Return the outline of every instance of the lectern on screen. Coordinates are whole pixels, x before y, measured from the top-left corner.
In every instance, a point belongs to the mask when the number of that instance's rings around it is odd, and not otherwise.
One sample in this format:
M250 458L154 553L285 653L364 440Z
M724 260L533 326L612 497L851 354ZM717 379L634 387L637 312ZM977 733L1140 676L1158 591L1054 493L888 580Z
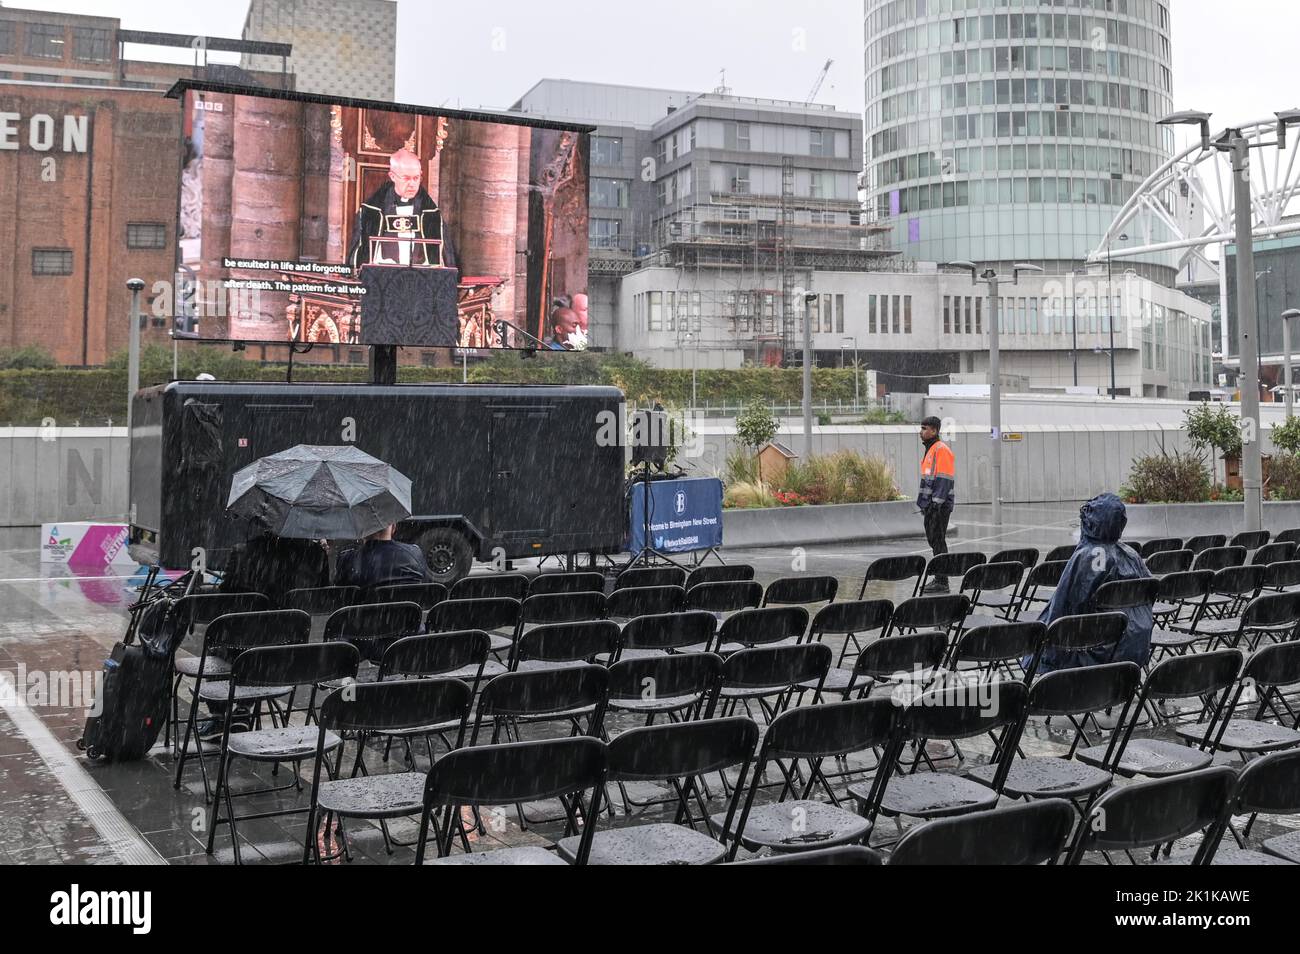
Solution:
M191 325L200 337L270 342L477 348L545 348L579 351L596 344L587 337L588 168L590 127L538 121L521 115L470 113L182 80L170 93L182 102L184 146L179 206L178 265Z

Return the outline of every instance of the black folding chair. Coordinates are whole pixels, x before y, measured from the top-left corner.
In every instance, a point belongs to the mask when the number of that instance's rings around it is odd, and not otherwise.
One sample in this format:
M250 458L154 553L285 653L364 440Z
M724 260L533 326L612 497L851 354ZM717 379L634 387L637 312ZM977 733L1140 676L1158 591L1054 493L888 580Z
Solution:
M1152 577L1108 581L1099 586L1092 596L1090 603L1093 612L1103 613L1144 607L1153 608L1159 592L1159 581Z
M763 591L761 585L752 581L727 581L723 582L705 582L687 586L684 608L688 610L701 610L716 613L727 613L746 608L755 608L760 605Z
M1138 702L1139 710L1151 713L1153 720L1160 721L1160 712L1152 703L1176 700L1197 699L1200 705L1196 724L1202 728L1200 740L1196 747L1158 738L1131 739L1139 718L1129 720L1110 766L1113 771L1126 777L1138 775L1161 777L1194 771L1212 765L1213 755L1209 749L1228 697L1228 690L1236 680L1242 664L1242 655L1237 649L1222 650L1168 657L1152 668L1142 686ZM1077 758L1088 765L1105 766L1112 750L1106 746L1091 746L1078 751Z
M423 628L424 614L417 602L362 604L343 608L334 612L326 621L323 638L326 642L340 640L349 642L356 646L364 659L377 664L388 646L398 638L419 633Z
M621 571L615 580L614 591L626 588L659 587L666 586L686 587L687 575L685 569L675 566L652 566L648 567L634 567Z
M963 627L1001 624L1009 620L1020 599L1019 590L1025 569L1022 563L1014 561L982 563L972 567L964 574L959 589L960 593L970 592L971 598L970 614L963 623ZM989 613L981 614L977 612L981 608L988 609Z
M600 737L608 689L608 671L606 667L592 664L579 664L573 666L505 673L485 685L479 694L470 744L477 745L486 724L491 726L491 743L496 744L504 733L507 739L519 724L526 722L558 722L567 724L573 733Z
M1268 543L1270 538L1270 530L1244 530L1235 534L1229 541L1228 546L1233 547L1243 547L1248 550L1255 550L1262 547Z
M1209 534L1190 537L1185 543L1184 548L1192 550L1194 554L1198 555L1207 549L1225 547L1227 539L1225 534Z
M1276 643L1295 639L1300 628L1300 592L1266 594L1255 597L1246 605L1239 618L1232 620L1216 620L1208 622L1225 628L1216 632L1207 647L1214 650L1221 644L1232 647L1244 646L1248 651L1254 651L1261 641L1266 638Z
M1208 746L1210 752L1221 750L1239 753L1242 758L1300 746L1300 732L1294 728L1296 716L1283 695L1283 689L1300 684L1300 642L1294 641L1265 645L1245 661L1238 683ZM1204 737L1198 726L1177 726L1176 731L1181 738L1198 745ZM1254 715L1246 718L1233 718L1232 714L1241 705L1254 706ZM1269 710L1277 722L1266 721L1264 717Z
M596 661L598 657L605 659L616 658L620 644L621 630L613 620L583 620L574 622L543 624L521 634L516 641L511 658L510 667L512 671L535 671L558 668Z
M768 726L740 816L732 826L732 810L713 817L731 845L730 856L733 860L742 844L748 851L769 850L776 852L801 851L850 844L865 844L873 828L870 819L840 806L840 800L820 770L826 758L838 759L886 745L892 737L898 708L889 698L869 698L793 708L777 716ZM784 780L776 800L755 808L755 796L765 772L774 765ZM812 797L817 788L823 789L827 800ZM807 763L806 777L798 770L800 760Z
M1203 616L1216 573L1209 570L1193 570L1171 573L1161 578L1156 602L1153 607L1153 616L1156 624L1151 636L1152 662L1166 655L1184 653L1196 642L1205 638L1196 632L1196 625Z
M386 603L413 602L418 604L426 614L432 607L448 598L448 589L440 583L420 583L418 584L396 584L376 587L371 590L369 603Z
M1198 831L1211 828L1220 818L1235 782L1235 773L1230 767L1220 766L1185 772L1171 777L1153 779L1113 788L1100 797L1092 806L1085 821L1078 826L1066 863L1077 866L1088 851L1124 851L1132 861L1131 851L1172 842ZM1203 838L1191 864L1206 864L1214 846L1213 835ZM1180 662L1183 656L1166 662Z
M1022 659L1031 659L1029 667L1020 673L1027 682L1032 679L1046 638L1047 625L1039 621L1020 620L1006 623L977 626L964 630L952 645L947 658L947 667L953 675L961 674L986 679L994 678L1000 670L1010 678L1016 678Z
M711 613L700 610L666 614L652 614L631 619L623 628L619 660L663 655L672 652L697 650L701 647L711 648L718 625L717 618Z
M927 564L916 592L923 593L926 587L933 578L946 579L955 577L961 579L974 566L987 562L986 554L976 552L949 552L933 556Z
M824 693L837 695L847 700L856 692L860 698L879 686L893 685L905 692L930 684L943 664L949 645L949 638L946 632L927 630L919 632L896 634L874 640L863 647L851 669L833 668L819 682ZM815 690L818 683L807 682L800 687L804 690Z
M1168 628L1187 634L1190 643L1204 641L1208 644L1219 638L1235 637L1239 632L1241 625L1240 613L1244 605L1257 596L1262 589L1267 573L1266 568L1259 566L1235 566L1216 571L1210 583L1210 590L1199 614L1186 621L1176 621L1168 624Z
M1255 550L1251 555L1249 562L1256 565L1263 565L1294 560L1296 556L1297 545L1291 542L1281 541L1275 541L1264 545Z
M1296 544L1300 547L1300 528L1290 528L1280 532L1273 538L1275 542L1287 542Z
M588 864L622 865L713 864L720 862L728 851L716 837L734 818L740 794L745 788L759 733L757 725L748 718L739 717L646 726L630 729L608 742L606 781L620 783L669 781L675 794L676 810L673 822L652 823L598 831L591 840ZM739 766L739 776L720 821L709 817L699 777L712 772L720 772ZM557 852L568 861L576 862L584 838L572 835L557 842ZM703 824L704 831L697 830L695 824Z
M479 597L443 601L429 610L425 627L428 633L452 632L466 630L482 630L488 633L490 640L490 651L498 656L510 650L514 642L514 635L519 624L521 601L508 597ZM494 676L506 670L503 664L489 664L484 673Z
M193 738L207 801L211 801L212 793L206 767L203 743L195 730L200 703L222 706L227 696L229 675L233 667L226 659L233 659L246 650L258 647L301 644L309 641L311 621L307 614L299 610L268 610L231 613L213 619L205 629L200 654L193 672L188 674L194 683L183 741L180 737L178 721L177 739L180 743L174 785L179 790L189 753L189 745ZM255 727L264 704L274 719L284 720L288 714L278 706L278 700L292 695L293 687L248 686L238 689L236 703L250 708L249 725ZM228 725L236 715L232 706L223 710L223 721ZM178 710L172 713L179 720Z
M721 622L713 647L693 647L701 651L707 648L725 657L736 651L761 645L792 644L802 641L808 627L809 612L800 605L742 609Z
M832 654L829 647L820 643L803 643L794 645L761 646L739 650L725 659L719 682L719 690L706 716L711 719L719 709L723 716L733 715L738 705L743 705L752 717L748 704L755 701L769 722L787 708L801 683L814 684L814 702L818 701L821 681L830 667Z
M1223 546L1203 550L1197 554L1192 568L1196 570L1206 569L1215 571L1234 566L1241 566L1245 564L1247 552L1245 547L1237 546Z
M1039 555L1039 549L1032 548L1013 548L1000 551L994 554L988 561L989 563L1014 562L1021 564L1026 572L1038 563Z
M958 630L970 610L970 598L964 594L954 594L913 597L904 601L896 606L884 635L888 637L898 633L926 630L940 631L949 637Z
M565 835L581 830L582 838L573 854L575 864L586 864L600 811L605 777L606 747L598 738L572 737L461 748L447 754L432 767L426 781L415 864L424 864L434 813L441 810L442 821L433 834L438 858L430 863L474 864L565 864L556 854L535 845L450 855L462 807L504 806L534 800L559 798L566 815ZM590 791L589 799L584 801L583 793Z
M1160 538L1147 541L1141 544L1139 548L1139 555L1146 558L1160 552L1180 550L1184 548L1182 538Z
M538 594L531 595L523 601L520 607L519 619L515 639L530 625L604 619L606 615L606 598L602 591L579 591Z
M1265 589L1279 592L1293 590L1300 587L1300 560L1291 560L1267 564L1263 588Z
M1072 828L1074 814L1068 802L1061 799L1048 798L1025 804L1011 804L992 809L949 818L939 818L916 826L909 830L897 844L889 857L889 865L1025 865L1054 864L1064 847Z
M1264 755L1246 764L1239 774L1227 808L1216 829L1214 864L1266 864L1283 862L1300 865L1300 829L1264 839L1260 846L1262 853L1245 848L1255 816L1261 813L1271 815L1290 815L1300 812L1300 750L1293 749ZM1231 825L1233 815L1251 815L1244 831L1239 835ZM1231 831L1239 847L1225 849L1221 848L1221 840L1226 831Z
M171 609L174 631L179 634L178 643L192 635L198 627L206 626L220 616L269 610L273 608L268 598L262 593L247 592L243 593L192 593L179 598ZM189 678L201 681L200 677L219 676L229 672L229 661L219 657L207 658L205 653L198 656L183 656L178 653L173 656L174 677L170 694L171 717L164 726L164 746L174 746L174 739L179 736L179 692L183 679Z
M458 733L453 749L461 744L473 694L472 687L457 679L425 678L399 681L385 681L336 690L323 700L319 710L316 752L303 862L321 861L321 838L317 822L323 812L328 830L330 815L341 819L358 818L379 820L389 855L394 852L386 823L387 819L421 814L426 777L424 772L408 771L369 775L362 760L369 737L425 731L428 726L450 723ZM339 778L337 769L324 781L320 775L326 766L326 747L332 738L355 740L357 755L350 778ZM340 843L345 857L351 860L345 834L339 825ZM417 636L408 639L449 642L448 636ZM482 633L482 652L486 656L486 636Z
M833 576L798 576L779 578L767 585L760 606L783 605L806 605L834 602L838 588L838 579Z
M267 792L267 789L231 793L229 775L234 760L240 758L256 763L299 763L305 759L328 754L340 748L343 740L330 731L321 739L319 728L311 725L275 727L231 734L228 718L222 736L220 762L214 793L215 807L208 836L206 854L213 855L218 826L229 824L235 864L242 864L237 822L309 812L307 807L278 808L239 816L234 811L233 797ZM227 708L234 706L240 689L263 690L301 685L315 685L331 680L355 677L360 659L356 646L341 641L316 644L267 646L245 650L234 661L226 695ZM296 770L293 784L301 790Z
M568 572L544 573L533 577L529 584L528 596L547 594L573 594L587 592L598 592L603 594L605 583L604 573L592 571Z
M1017 743L1016 734L1029 695L1026 685L1017 681L990 681L971 686L940 687L919 693L901 707L896 728L871 783L851 784L847 792L860 802L860 812L873 821L881 812L889 817L907 816L926 819L970 813L995 807ZM999 740L992 759L1000 766L989 786L949 772L915 772L928 739L951 742L996 732ZM908 743L915 745L916 753L910 774L900 775L900 760Z
M731 862L730 865L776 865L780 866L791 865L856 865L879 866L884 864L883 856L876 850L859 845L848 845L834 848L818 849L806 852L788 853L769 855L741 861Z
M528 595L529 579L521 573L494 572L490 573L466 576L452 584L449 594L449 600L468 600L507 598L521 602Z
M1067 561L1071 558L1078 547L1078 543L1073 543L1056 546L1049 550L1043 562L1052 562Z
M666 715L671 719L689 720L698 717L709 705L713 692L717 689L722 669L722 658L712 653L676 653L619 660L609 667L607 709L645 716L647 726L659 715Z
M856 655L861 651L862 643L859 638L865 639L872 633L882 633L888 625L894 608L891 601L883 599L871 599L828 604L817 611L810 626L808 638L812 641L823 642L826 636L842 636L843 640L836 666L841 666L847 655Z
M1154 553L1145 559L1146 566L1152 576L1159 577L1172 573L1189 571L1192 566L1195 556L1191 550L1183 549L1179 550L1165 550Z
M685 601L685 590L678 585L625 587L616 589L606 598L606 612L610 619L629 620L638 616L667 614L680 611Z
M1003 783L1002 793L1013 798L1035 799L1064 798L1085 818L1087 806L1112 784L1114 762L1120 755L1119 747L1130 713L1137 713L1132 704L1141 678L1141 669L1133 662L1119 662L1057 670L1041 676L1031 685L1021 724L1016 731L1020 735L1030 717L1065 718L1076 731L1069 748L1063 756L1038 756L1013 758ZM1073 758L1085 737L1084 716L1118 708L1120 713L1100 765L1090 765ZM986 765L967 771L967 777L984 784L993 784L1000 769L1000 765Z
M744 582L753 581L755 574L755 569L752 565L744 564L711 564L694 567L688 574L685 585L688 591L697 584L717 582Z
M1030 569L1025 578L1016 612L1017 617L1034 604L1050 602L1055 589L1059 583L1069 560L1044 561Z
M295 609L303 611L312 616L328 616L339 609L356 604L360 601L360 588L355 586L327 586L329 587L301 588L287 591L280 599L280 607L284 609Z
M874 560L868 566L858 596L858 601L865 599L867 586L873 582L887 582L900 583L915 579L910 595L916 596L927 564L925 558L918 554L909 555L880 557Z

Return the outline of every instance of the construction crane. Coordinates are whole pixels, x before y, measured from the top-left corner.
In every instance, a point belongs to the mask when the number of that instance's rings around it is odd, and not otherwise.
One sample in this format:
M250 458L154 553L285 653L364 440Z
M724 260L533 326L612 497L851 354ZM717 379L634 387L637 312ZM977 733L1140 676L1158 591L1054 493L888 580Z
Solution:
M827 59L827 60L819 73L805 101L805 105L809 105L813 103L833 63L833 59Z

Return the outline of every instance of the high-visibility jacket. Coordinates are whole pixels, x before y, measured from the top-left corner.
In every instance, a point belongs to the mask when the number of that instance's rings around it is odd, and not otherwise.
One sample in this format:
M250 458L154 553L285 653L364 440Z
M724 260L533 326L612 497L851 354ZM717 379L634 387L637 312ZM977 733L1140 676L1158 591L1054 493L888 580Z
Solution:
M925 511L932 505L951 507L955 502L955 462L953 452L943 441L936 439L927 448L921 464L920 488L916 503L920 510Z

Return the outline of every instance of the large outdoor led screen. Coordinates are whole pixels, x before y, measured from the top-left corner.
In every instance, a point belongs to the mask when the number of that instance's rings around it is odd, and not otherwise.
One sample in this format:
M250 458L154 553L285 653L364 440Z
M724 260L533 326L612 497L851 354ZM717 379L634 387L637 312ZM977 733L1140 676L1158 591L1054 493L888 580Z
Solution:
M196 84L182 84L185 145L179 206L178 270L191 295L199 335L204 338L353 345L383 344L429 347L582 349L588 346L587 329L588 129L503 117Z

